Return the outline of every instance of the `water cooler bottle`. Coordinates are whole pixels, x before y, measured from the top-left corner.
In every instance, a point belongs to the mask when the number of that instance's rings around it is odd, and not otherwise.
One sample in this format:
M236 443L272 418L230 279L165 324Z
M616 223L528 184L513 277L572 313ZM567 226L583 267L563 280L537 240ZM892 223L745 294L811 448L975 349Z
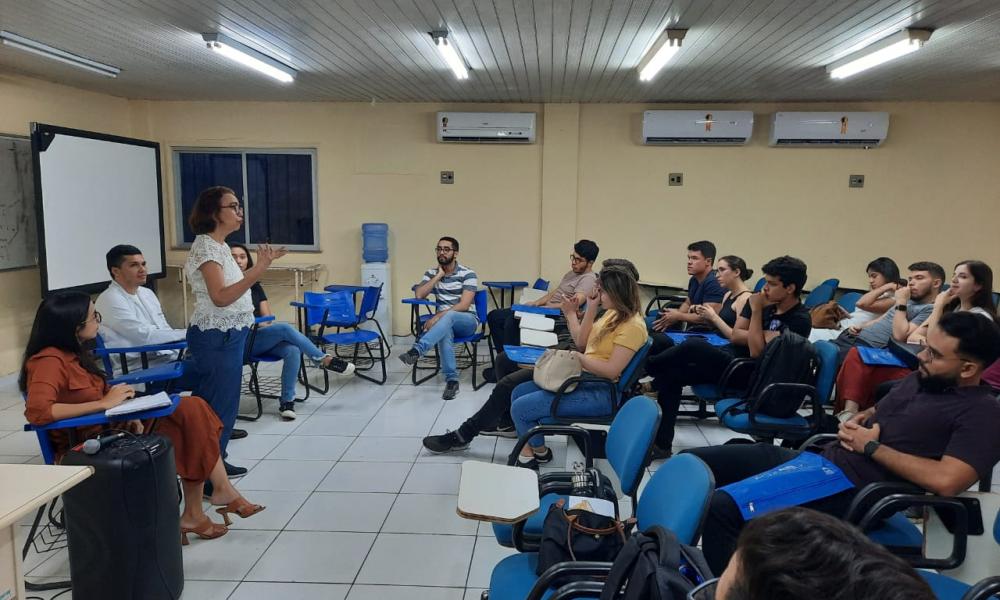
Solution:
M361 285L368 286L377 286L382 285L382 292L375 318L381 326L389 345L393 343L392 316L391 270L388 260L388 225L383 223L366 223L362 225L363 249L363 263L361 271ZM362 327L377 331L373 323L365 323Z

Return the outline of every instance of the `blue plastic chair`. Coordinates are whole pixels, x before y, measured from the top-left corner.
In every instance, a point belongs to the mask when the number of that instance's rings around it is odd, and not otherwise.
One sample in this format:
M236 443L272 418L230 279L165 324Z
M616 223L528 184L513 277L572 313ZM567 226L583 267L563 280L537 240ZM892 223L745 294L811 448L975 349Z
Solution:
M179 341L171 343L130 347L107 347L101 335L97 335L95 341L96 347L94 351L95 355L100 358L105 372L109 378L108 383L112 385L124 383L134 386L165 381L169 382L180 377L184 372L184 364L181 359L187 347L187 341ZM148 360L148 353L160 351L178 351L178 360L150 367ZM139 354L141 362L143 368L129 372L126 358L127 354ZM120 371L117 375L112 357L119 356Z
M808 309L824 304L832 300L836 291L836 287L828 284L824 283L817 286L809 293L803 302L803 306Z
M641 531L655 525L671 530L681 543L692 545L697 543L715 485L713 476L706 464L692 454L679 454L666 461L653 475L641 494L636 506L637 529ZM526 552L510 556L500 561L493 569L489 591L482 596L491 600L522 600L526 598L541 598L550 593L550 585L555 577L574 574L573 563L564 563L554 566L541 576L536 575L537 553ZM612 563L581 563L581 572L591 576L608 573ZM600 583L594 582L593 598L600 596Z
M773 441L777 437L789 440L803 440L817 433L825 415L824 405L828 403L837 372L837 347L830 342L821 341L813 344L818 360L814 385L794 383L776 383L769 385L757 398L728 398L716 402L716 412L721 423L734 431ZM778 418L758 413L757 408L768 395L776 393L800 393L804 400L808 397L812 412L807 418L798 414L785 418Z
M856 308L857 301L861 298L863 294L859 292L849 292L842 295L837 301L842 308L849 313L853 313Z
M541 278L537 278L532 287L537 290L544 291L548 291L550 284L550 282Z
M303 297L305 301L289 303L297 309L299 322L305 326L307 332L318 326L318 334L308 336L319 346L353 346L353 355L346 356L337 354L342 358L348 358L356 365L355 376L382 385L387 379L386 359L389 355L388 344L380 325L374 317L381 294L382 285L365 287L356 313L352 294L346 291L323 293L306 292ZM329 387L329 371L323 370L324 384L322 388L313 388L325 394ZM377 364L381 367L381 377L376 379L366 373L374 369ZM374 322L378 330L362 329L361 325L369 321ZM378 356L372 350L370 342L378 342ZM368 362L367 366L358 367L359 358ZM335 333L326 333L326 328L337 328ZM360 353L363 347L367 355L362 357Z
M765 277L761 277L756 283L753 289L753 292L756 293L761 291L766 283L766 279Z
M478 343L484 339L486 340L490 358L490 366L495 368L495 355L491 340L486 332L488 309L488 290L477 290L474 299L474 306L480 326L471 336L453 338L453 344L456 349L462 345L471 356L472 379L473 390L478 390L488 382L478 380L479 363L478 354ZM434 378L440 372L440 359L435 348L433 356L434 367L420 367L419 363L414 365L412 371L412 382L415 386ZM418 378L418 370L425 370L432 371L426 377Z
M606 456L620 483L623 493L632 499L633 510L636 505L636 494L644 472L650 461L650 450L660 423L661 412L657 403L647 396L636 396L625 403L616 415L609 428L605 444ZM541 496L539 511L517 526L494 524L494 534L501 545L512 546L515 538L514 529L519 529L518 536L523 542L519 550L531 549L536 551L544 519L549 507L561 499L568 500L568 494L572 487L572 472L542 474L538 477ZM589 441L591 432L581 427L553 425L541 425L522 436L508 458L508 465L514 466L521 449L531 436L541 434L556 434L573 436L584 449L585 466L588 472L594 462ZM603 498L614 503L617 511L617 498L612 488L610 496ZM600 488L599 482L593 482Z
M840 284L840 280L836 278L832 278L824 281L819 285L823 286L827 286L832 287L836 290Z

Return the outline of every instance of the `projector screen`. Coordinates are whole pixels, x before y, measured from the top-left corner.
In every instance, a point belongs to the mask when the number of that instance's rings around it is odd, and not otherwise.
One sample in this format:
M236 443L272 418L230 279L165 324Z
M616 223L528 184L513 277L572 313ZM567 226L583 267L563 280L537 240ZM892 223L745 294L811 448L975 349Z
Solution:
M39 262L43 296L56 291L73 289L92 293L102 290L110 279L104 255L115 244L129 244L140 248L146 260L150 279L161 278L165 273L165 263L159 144L152 142L33 123L32 134L38 219Z

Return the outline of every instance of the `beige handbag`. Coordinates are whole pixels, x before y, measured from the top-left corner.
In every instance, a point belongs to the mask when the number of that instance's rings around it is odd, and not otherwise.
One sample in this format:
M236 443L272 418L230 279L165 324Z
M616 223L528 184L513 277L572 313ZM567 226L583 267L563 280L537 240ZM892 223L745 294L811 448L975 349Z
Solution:
M536 362L533 374L534 384L547 391L556 392L567 379L581 375L582 369L577 352L567 350L547 349ZM566 388L566 392L572 392L577 388L575 383Z

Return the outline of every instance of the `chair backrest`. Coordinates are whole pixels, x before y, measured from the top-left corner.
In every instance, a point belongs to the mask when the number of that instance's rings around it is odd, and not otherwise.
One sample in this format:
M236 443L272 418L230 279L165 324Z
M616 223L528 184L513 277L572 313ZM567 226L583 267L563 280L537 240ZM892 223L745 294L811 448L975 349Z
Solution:
M830 301L833 297L833 296L837 288L824 283L812 289L803 303L803 306L808 309L815 307Z
M352 294L346 291L334 292L308 292L303 292L303 299L306 304L323 306L320 308L309 308L305 309L306 328L321 324L325 312L328 320L351 321L355 319L354 307Z
M849 313L854 312L857 302L863 295L859 292L849 292L842 295L837 301L842 308Z
M838 368L837 355L838 357L838 347L831 342L825 340L812 343L819 362L819 367L815 384L818 396L822 403L826 404L830 398L836 377Z
M635 493L647 465L647 459L661 419L661 411L657 402L645 395L639 395L625 403L617 413L610 426L605 444L606 457L617 475L623 492L630 496Z
M652 344L652 338L648 336L646 341L642 347L638 349L628 364L622 372L617 383L617 390L620 398L624 399L622 394L633 387L637 381L642 371L641 367L644 363Z
M819 285L823 286L827 286L832 287L835 291L839 286L840 280L836 278L832 278L824 281Z
M537 278L533 285L533 289L544 291L548 291L549 285L549 281L545 280L541 278Z
M658 525L674 532L682 543L691 545L697 543L715 485L714 478L711 471L703 461L692 454L677 454L669 459L658 468L642 492L638 501L636 513L638 529L642 531L653 525Z
M114 378L114 367L110 355L101 353L100 356L104 370L109 378ZM106 345L101 335L97 334L95 341L96 349L101 350L105 350Z
M761 291L766 283L766 279L762 276L757 282L754 287L753 291L756 293Z
M358 323L373 319L379 303L382 289L384 284L380 284L377 286L369 286L364 288L360 305L358 312Z
M487 316L489 312L488 305L488 291L484 289L476 292L474 299L474 303L477 317L481 325L485 327L487 320Z

